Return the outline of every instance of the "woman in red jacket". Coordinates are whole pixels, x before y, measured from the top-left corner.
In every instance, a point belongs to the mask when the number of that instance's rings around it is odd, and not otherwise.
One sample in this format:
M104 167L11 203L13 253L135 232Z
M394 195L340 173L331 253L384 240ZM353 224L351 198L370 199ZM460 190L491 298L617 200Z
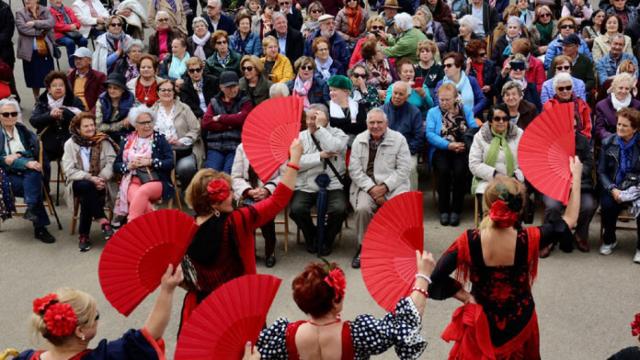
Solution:
M79 47L86 47L88 43L87 39L83 37L79 31L81 24L72 9L66 7L62 4L62 0L51 0L50 11L55 20L54 32L55 32L56 43L66 47L70 67L74 69L74 63L72 57L77 45Z
M570 74L566 73L557 73L553 79L553 88L555 89L555 93L554 97L545 103L542 110L548 110L553 108L556 104L569 102L574 103L575 107L574 115L575 123L574 121L575 130L583 134L587 139L591 140L591 131L592 127L591 118L591 111L589 105L582 99L575 96L573 89L573 82Z

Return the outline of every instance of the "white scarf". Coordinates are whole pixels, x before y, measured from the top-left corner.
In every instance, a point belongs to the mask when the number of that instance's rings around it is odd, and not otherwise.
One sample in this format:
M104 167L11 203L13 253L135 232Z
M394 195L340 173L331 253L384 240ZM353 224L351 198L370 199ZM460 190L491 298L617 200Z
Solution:
M617 111L621 109L630 105L632 99L632 95L628 94L625 100L621 101L620 102L612 92L610 95L612 104L615 110Z
M192 40L197 47L194 51L193 55L203 60L206 60L206 55L204 51L203 46L206 45L210 38L211 34L208 30L207 32L203 38L200 38L195 35L196 34L192 35Z
M331 117L340 119L346 117L340 105L331 100L329 104L330 115ZM348 102L349 111L350 113L351 123L354 124L357 122L358 108L358 103L349 97Z
M69 110L75 114L77 114L81 112L81 110L75 107L69 106L64 106L63 101L64 101L64 97L59 98L61 99L56 100L49 94L47 94L48 102L50 109L55 109L60 108Z
M463 105L472 108L474 107L474 97L473 90L471 87L470 82L464 71L461 71L459 82L455 83L446 76L443 79L443 84L448 83L453 83L461 96Z
M330 70L331 64L332 66L333 61L331 57L330 57L323 63L321 63L319 59L315 57L315 60L316 68L321 75L322 75L323 80L327 81L331 76Z

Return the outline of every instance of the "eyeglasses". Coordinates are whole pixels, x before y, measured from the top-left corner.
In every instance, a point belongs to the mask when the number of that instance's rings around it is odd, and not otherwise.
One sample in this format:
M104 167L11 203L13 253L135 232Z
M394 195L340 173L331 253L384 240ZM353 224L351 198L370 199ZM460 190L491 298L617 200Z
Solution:
M94 321L98 321L100 318L100 313L98 312L97 311Z
M241 68L243 72L250 72L254 70L254 67L252 66L244 66Z
M371 29L373 31L384 30L384 26L372 26Z
M302 70L309 71L313 70L313 66L309 65L304 65L299 68Z
M165 22L169 21L169 18L161 18L156 20L159 22Z
M193 74L194 73L198 73L203 70L201 69L203 68L190 68L192 69L188 69L188 72Z
M565 66L557 66L556 69L558 71L566 71L571 69L572 68L568 65L563 65Z
M559 87L556 89L560 92L570 91L572 90L572 86L571 85L569 86L563 87Z
M153 122L151 121L146 121L142 122L137 122L138 125L142 126L146 126L153 125Z
M575 26L571 24L564 24L566 25L562 25L561 24L560 29L575 29Z
M313 13L322 13L324 12L320 9L314 9L309 12Z
M110 23L110 25L108 26L113 27L122 27L122 24L120 23ZM159 19L158 21L160 21Z
M278 4L281 6L288 6L292 3L290 2L279 2Z
M543 13L539 14L539 16L540 18L551 17L551 14L549 13Z
M218 45L227 44L227 41L225 40L221 40L223 41L216 41L215 44Z
M353 73L352 76L356 78L362 78L362 79L366 78L366 74L360 73Z
M486 52L481 52L483 53L478 53L478 57L485 57L487 55Z
M18 116L18 112L5 112L1 113L2 117L7 118L12 117L16 117Z
M317 52L321 52L328 51L328 48L317 48Z
M448 68L453 67L456 65L453 63L446 63L444 64L443 64L445 68Z
M175 90L168 88L162 88L158 89L158 92L162 92L167 93L172 92Z
M509 121L509 117L505 116L493 116L492 119L492 121L497 122L505 122Z

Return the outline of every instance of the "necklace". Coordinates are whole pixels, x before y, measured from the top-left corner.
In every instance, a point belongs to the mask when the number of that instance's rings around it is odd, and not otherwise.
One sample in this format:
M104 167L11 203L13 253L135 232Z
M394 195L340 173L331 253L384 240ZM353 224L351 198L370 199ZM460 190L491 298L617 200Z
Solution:
M142 85L143 92L144 98L144 102L147 103L149 99L149 94L152 88L153 83L147 86L146 87L143 83Z

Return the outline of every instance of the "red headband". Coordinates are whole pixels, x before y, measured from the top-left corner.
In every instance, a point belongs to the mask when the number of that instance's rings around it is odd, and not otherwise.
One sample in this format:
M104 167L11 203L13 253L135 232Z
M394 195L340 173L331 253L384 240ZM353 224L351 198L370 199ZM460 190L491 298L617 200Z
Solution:
M340 268L336 268L331 270L327 276L325 276L324 281L327 284L334 290L334 301L340 301L344 297L346 286L346 280L343 272Z
M60 303L56 294L48 294L43 297L37 298L33 301L33 312L42 317L45 323L47 332L49 334L58 337L63 337L71 335L74 332L78 322L77 316L71 305L64 303Z
M209 182L207 186L207 190L210 200L214 203L222 202L228 198L230 194L230 187L227 181L223 179L217 178L219 179L214 179Z

